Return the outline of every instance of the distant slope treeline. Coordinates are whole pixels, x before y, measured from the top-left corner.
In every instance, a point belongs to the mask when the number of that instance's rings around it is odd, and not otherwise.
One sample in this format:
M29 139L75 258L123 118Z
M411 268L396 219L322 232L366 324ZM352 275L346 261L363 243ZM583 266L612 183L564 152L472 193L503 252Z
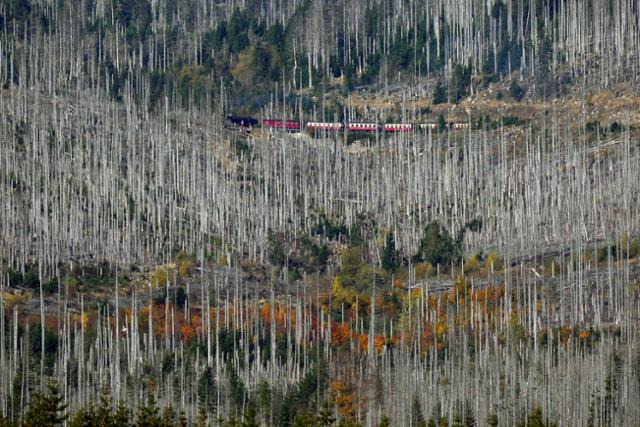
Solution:
M29 64L35 52L52 47L59 61L68 62L70 87L102 86L117 101L129 95L152 110L162 106L165 94L178 106L207 105L220 96L221 83L231 91L237 105L255 108L270 100L266 94L305 88L319 89L324 78L342 77L345 92L358 85L383 84L435 73L448 83L447 99L457 101L474 88L467 76L495 79L517 70L535 78L539 96L553 95L566 83L579 75L597 86L636 75L639 63L640 25L637 2L630 0L592 0L580 2L536 0L472 1L343 0L332 2L308 0L268 1L264 0L228 1L160 0L98 0L72 1L12 0L0 5L0 28L3 40L2 77L16 83L30 80ZM300 106L311 109L311 99Z

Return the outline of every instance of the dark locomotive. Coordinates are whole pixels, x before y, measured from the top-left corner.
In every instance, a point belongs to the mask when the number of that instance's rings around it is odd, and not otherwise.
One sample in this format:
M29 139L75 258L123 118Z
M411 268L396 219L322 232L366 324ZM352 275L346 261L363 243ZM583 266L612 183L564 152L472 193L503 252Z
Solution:
M233 115L229 114L226 118L233 126L245 128L249 128L258 127L259 121L252 117L246 117Z

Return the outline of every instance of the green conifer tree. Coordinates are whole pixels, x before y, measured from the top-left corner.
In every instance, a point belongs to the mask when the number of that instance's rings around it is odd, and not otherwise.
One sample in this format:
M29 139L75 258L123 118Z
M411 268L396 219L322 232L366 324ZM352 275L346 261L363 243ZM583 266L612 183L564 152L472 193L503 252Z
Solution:
M128 427L131 425L129 421L129 413L128 409L124 406L123 402L120 402L113 417L112 424L115 427Z
M257 395L258 402L258 406L263 419L266 423L270 419L271 415L271 391L268 382L263 380L258 386Z
M447 90L445 86L442 81L443 80L438 79L438 80L435 87L433 95L433 102L431 102L435 105L440 104L447 102Z
M22 427L48 427L62 425L67 420L68 416L65 412L67 405L63 403L63 399L56 384L50 384L46 393L36 393L32 402L23 418L22 423Z
M386 237L384 250L382 257L382 264L383 268L389 272L394 273L396 272L399 266L399 258L398 253L395 248L395 241L394 237L393 232L389 232Z
M178 427L187 427L187 420L186 415L184 411L180 411L176 425Z
M94 425L97 427L109 427L113 425L114 421L112 414L111 398L105 388L100 395L100 400L99 405L95 413L94 418Z
M435 266L439 264L444 268L448 266L452 260L457 258L456 244L448 231L443 226L436 222L432 222L426 226L423 236L419 244L419 252L416 258L419 261L426 261Z
M315 426L313 416L307 411L302 411L295 417L293 423L293 427L311 427Z
M163 410L161 419L161 423L162 427L171 427L175 426L176 422L176 414L172 407L168 406Z
M21 408L20 404L21 400L21 395L23 379L22 373L19 369L15 375L12 384L11 388L10 407L10 421L15 424L17 424L21 414Z
M455 103L459 101L468 94L468 90L471 80L471 74L470 69L458 64L454 64L449 87L449 101Z
M525 93L524 88L523 88L519 85L515 79L511 81L509 88L509 96L513 99L519 102L523 99Z
M529 416L526 423L522 424L531 427L550 427L555 426L555 423L546 423L541 407L535 407Z
M255 406L250 399L245 406L244 416L244 420L242 424L243 427L258 427L257 414Z
M466 427L466 425L463 420L460 414L458 413L456 413L453 418L453 420L452 427Z
M241 408L244 403L245 399L246 390L244 384L240 378L235 368L231 365L229 365L229 384L232 398L237 408Z
M213 377L213 370L208 366L203 372L198 381L197 391L199 408L207 413L215 413L216 398L215 385Z
M69 423L69 427L84 427L97 425L95 423L95 414L92 408L87 409L81 409L74 414Z
M318 427L328 427L332 425L335 421L335 417L333 417L332 411L328 401L324 401L322 406L317 416L317 423Z
M161 427L161 421L159 415L159 410L157 406L156 400L152 393L149 393L148 398L146 404L139 406L137 414L136 427Z
M447 124L446 122L443 114L439 114L437 121L437 128L439 132L442 132L446 130L447 128Z
M203 407L199 408L197 416L195 422L196 427L205 427L209 426L209 419L207 414Z
M411 421L412 425L420 427L426 427L426 423L417 394L413 400L411 408Z
M225 427L240 427L241 425L237 420L235 414L232 413L229 417L227 421L223 424L221 424Z

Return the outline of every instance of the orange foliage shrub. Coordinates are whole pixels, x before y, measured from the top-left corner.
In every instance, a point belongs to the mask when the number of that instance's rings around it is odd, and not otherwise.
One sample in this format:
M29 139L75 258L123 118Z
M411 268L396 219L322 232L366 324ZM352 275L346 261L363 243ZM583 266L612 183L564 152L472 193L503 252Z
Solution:
M286 318L287 316L286 309L280 305L274 305L274 318L276 325L276 329L277 333L283 333L286 329ZM269 329L271 326L271 304L265 303L261 306L259 315L264 323L266 328ZM295 311L292 311L293 315L295 315Z
M45 314L45 328L53 330L56 330L58 326L58 318L56 314L54 314L48 313L50 314Z
M567 344L570 338L572 333L572 329L568 327L562 327L560 331L560 340L563 345Z
M334 402L342 416L344 418L349 421L355 420L356 408L351 388L344 382L339 380L330 382L330 389Z
M347 385L343 382L338 380L336 381L332 381L330 384L330 389L334 392L338 393L342 393L346 392L347 388Z
M366 353L367 351L368 353L368 335L364 334L362 334L358 336L359 341L361 350Z
M438 321L436 330L437 334L438 337L442 337L448 330L448 325L446 321L447 320L442 320Z
M78 313L74 314L71 316L71 320L72 324L75 323L79 323L84 331L86 332L89 321L89 316L86 312L82 314Z
M350 332L348 324L336 325L332 325L331 334L331 344L336 347L340 346L347 342L350 336Z
M196 332L196 331L193 325L183 325L179 328L180 336L180 337L182 341L185 345L188 345L193 337L195 336Z
M193 315L191 320L191 324L196 330L200 330L202 327L202 316L198 313L197 313Z
M425 352L434 344L435 340L433 333L433 330L430 324L427 324L423 330L421 334L421 347L423 352Z

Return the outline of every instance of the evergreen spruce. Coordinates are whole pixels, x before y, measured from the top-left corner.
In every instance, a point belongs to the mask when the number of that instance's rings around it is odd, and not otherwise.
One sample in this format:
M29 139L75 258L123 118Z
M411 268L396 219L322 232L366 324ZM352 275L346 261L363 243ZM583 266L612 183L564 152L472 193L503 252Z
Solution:
M422 427L426 427L426 424L419 399L416 394L413 399L411 409L411 422L413 426Z
M172 427L176 425L176 414L172 407L168 406L162 411L161 424L162 427Z
M129 411L122 401L120 402L113 417L113 427L129 427L131 424L129 420Z
M65 412L67 405L63 402L63 398L60 394L57 384L51 384L47 386L47 393L39 392L34 395L34 399L27 410L22 419L22 427L34 427L41 426L48 427L61 425L67 420L68 416Z
M525 93L523 88L519 85L515 79L513 81L512 79L509 88L509 96L516 101L521 101L524 96Z
M86 409L81 409L76 412L71 418L69 425L71 427L85 427L97 425L96 420L95 414L91 408Z
M187 421L186 414L183 412L185 411L180 411L176 425L178 427L187 427L188 422Z
M254 404L250 399L245 406L244 417L242 425L244 427L258 427L259 423L258 424L256 409Z
M100 401L97 410L95 411L94 422L96 426L101 427L112 426L115 420L112 414L111 399L106 389L100 394Z
M433 99L432 103L435 105L445 103L447 102L447 89L445 85L443 83L441 79L438 79L433 93Z
M327 427L331 426L335 422L335 418L331 409L329 402L325 400L322 405L317 415L316 419L316 423L318 427Z
M258 406L264 422L268 422L271 416L271 390L267 381L263 380L258 384L257 395L257 400Z
M138 427L161 427L162 424L159 415L159 410L157 406L156 400L153 393L149 393L146 403L142 405L138 408L136 421L135 426Z
M439 114L437 120L437 128L439 132L444 132L446 129L447 131L448 126L443 114Z
M388 232L386 236L385 242L385 246L383 251L382 260L382 264L383 268L389 272L394 273L396 272L399 266L399 256L398 252L395 247L395 242L393 232Z
M207 367L199 378L197 387L198 403L199 408L208 413L215 415L216 410L215 406L216 402L216 392L212 368Z

